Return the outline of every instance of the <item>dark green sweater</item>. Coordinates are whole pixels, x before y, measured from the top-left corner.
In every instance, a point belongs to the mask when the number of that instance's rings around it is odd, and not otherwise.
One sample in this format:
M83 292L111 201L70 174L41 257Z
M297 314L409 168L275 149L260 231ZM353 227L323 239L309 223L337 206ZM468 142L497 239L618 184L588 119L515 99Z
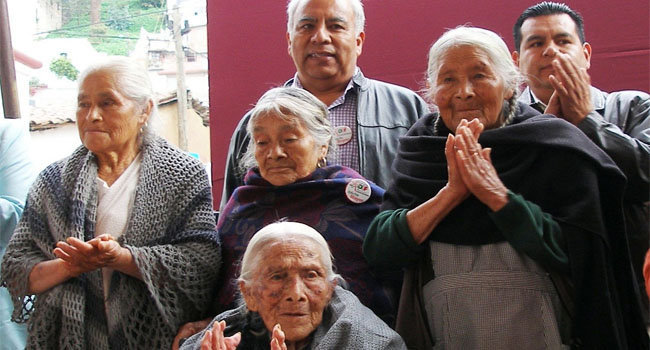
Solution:
M526 200L521 196L508 191L508 202L500 211L490 213L490 218L494 221L500 232L515 249L526 254L544 266L564 270L568 270L568 258L563 248L564 240L560 226L549 214L543 212L540 207ZM370 264L384 268L402 268L414 265L427 248L426 243L418 245L414 240L408 225L406 216L408 209L384 210L374 219L369 228L363 244L363 254Z

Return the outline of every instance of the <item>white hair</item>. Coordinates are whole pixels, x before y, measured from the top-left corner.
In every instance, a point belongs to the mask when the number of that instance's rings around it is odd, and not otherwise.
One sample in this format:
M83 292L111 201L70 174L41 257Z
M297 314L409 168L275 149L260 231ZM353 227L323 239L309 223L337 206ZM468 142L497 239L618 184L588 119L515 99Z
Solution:
M355 35L357 36L364 31L365 23L365 15L363 7L361 0L348 0L352 7L354 16L355 31ZM295 20L294 16L300 3L306 0L290 0L287 6L287 31L292 38L295 27Z
M432 102L439 71L446 57L448 50L454 48L464 46L469 46L474 47L484 52L492 64L496 73L504 82L504 89L513 91L513 96L505 103L503 120L508 120L516 113L517 99L519 92L519 87L523 80L522 76L512 60L510 53L503 39L494 32L481 28L464 26L460 26L444 33L431 47L428 55L427 80L429 84L429 88L426 94Z
M267 247L274 243L282 242L301 241L310 241L314 243L319 253L322 266L325 270L325 276L328 281L332 282L338 279L342 279L340 275L334 273L331 253L327 243L321 234L311 227L301 223L284 221L270 224L256 232L248 244L243 256L241 266L241 271L238 281L248 284L251 282L255 271L264 264L261 252Z
M315 146L314 152L326 145L328 149L326 160L332 160L337 148L330 121L327 106L306 90L293 87L278 87L269 90L260 98L250 113L251 116L247 126L247 132L250 138L247 150L242 157L240 170L244 171L258 165L255 156L256 143L252 140L254 124L259 118L269 115L275 116L288 121L296 119L305 127L314 140Z
M130 58L121 56L109 56L104 60L97 63L93 64L82 72L78 78L78 86L81 87L87 77L98 72L107 72L116 80L116 89L127 98L136 104L137 108L141 111L147 108L148 104L151 100L152 108L147 122L143 127L144 136L151 136L153 132L152 124L155 120L157 116L157 103L150 79L147 70L145 66Z

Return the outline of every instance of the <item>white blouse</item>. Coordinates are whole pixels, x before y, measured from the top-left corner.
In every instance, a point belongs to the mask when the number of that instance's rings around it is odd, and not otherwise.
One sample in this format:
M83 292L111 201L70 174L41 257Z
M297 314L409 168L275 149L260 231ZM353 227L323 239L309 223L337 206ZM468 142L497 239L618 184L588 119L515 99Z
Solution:
M126 231L129 218L134 203L135 191L140 173L141 163L141 154L138 154L129 166L111 186L98 177L97 179L98 187L98 204L96 214L96 222L95 237L104 234L109 234L116 238L120 237ZM102 268L105 306L108 311L109 307L108 299L110 286L110 282L113 271L111 268Z

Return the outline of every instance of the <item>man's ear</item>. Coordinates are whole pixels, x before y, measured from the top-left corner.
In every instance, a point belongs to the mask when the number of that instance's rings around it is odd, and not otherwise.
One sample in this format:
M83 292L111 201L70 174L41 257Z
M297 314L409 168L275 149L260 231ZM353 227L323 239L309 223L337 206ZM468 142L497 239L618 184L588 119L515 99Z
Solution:
M252 295L252 290L246 285L244 281L239 281L239 287L242 295L246 304L247 309L254 312L258 311L256 298Z
M583 45L583 53L585 57L586 63L586 69L589 69L590 67L590 60L592 53L592 49L591 45L587 42L586 41Z
M514 63L518 68L519 66L519 53L517 51L513 51L511 55L512 58Z
M363 44L365 40L365 32L361 31L356 38L356 52L358 58L361 55L362 51Z

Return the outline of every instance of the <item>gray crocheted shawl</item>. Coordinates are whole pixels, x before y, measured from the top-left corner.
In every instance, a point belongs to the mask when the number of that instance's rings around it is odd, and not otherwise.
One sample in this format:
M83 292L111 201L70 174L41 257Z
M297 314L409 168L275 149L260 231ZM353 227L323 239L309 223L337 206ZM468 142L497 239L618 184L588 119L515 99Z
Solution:
M407 349L401 337L387 325L368 308L363 305L353 293L337 286L329 303L324 312L322 322L313 333L311 341L307 348L317 350L336 350L340 349L353 350L371 349L376 350L403 350ZM246 311L245 305L235 309L224 312L214 318L210 326L216 321L226 320L225 336L230 336L238 332L242 332L242 340L237 349L255 350L270 349L270 337L258 313ZM180 350L199 350L202 338L209 327L187 339Z
M126 231L119 239L121 245L130 249L143 281L118 272L113 273L109 300L111 307L107 316L104 310L102 275L100 270L82 274L32 298L27 293L29 273L37 263L55 258L52 252L56 242L72 236L86 241L94 237L97 199L97 167L95 155L82 146L69 157L47 167L39 176L30 191L23 216L9 244L2 263L3 283L10 291L14 304L13 321L29 323L28 349L169 349L180 324L206 317L205 306L211 303L221 261L220 247L212 207L211 192L207 176L201 163L179 151L161 138L153 137L143 143L141 169L132 209ZM108 329L107 317L117 326Z

